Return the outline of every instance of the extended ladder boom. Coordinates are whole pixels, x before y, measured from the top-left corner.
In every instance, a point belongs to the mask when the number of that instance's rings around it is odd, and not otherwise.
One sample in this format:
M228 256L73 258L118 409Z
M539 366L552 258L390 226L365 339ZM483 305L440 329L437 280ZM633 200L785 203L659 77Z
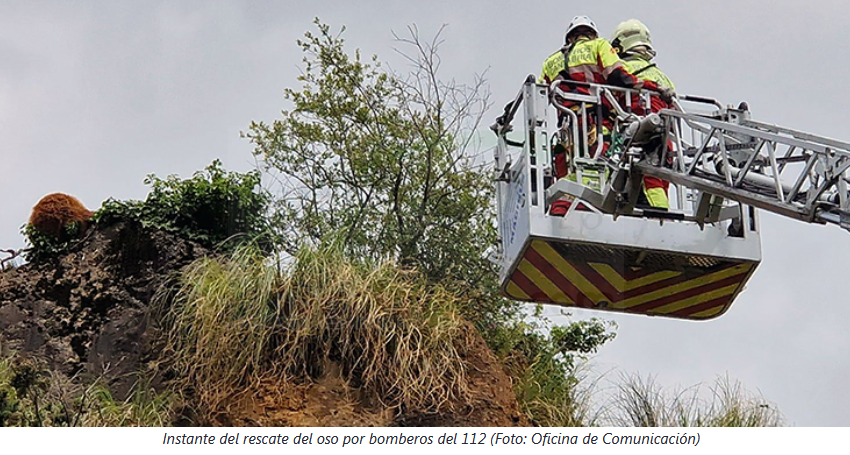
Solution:
M711 194L807 222L835 223L846 229L850 228L850 204L847 185L850 166L850 144L787 128L751 120L745 105L743 109L720 109L709 115L688 113L681 110L664 110L660 112L668 135L675 143L675 165L668 168L660 162L653 164L645 160L634 165L638 171Z

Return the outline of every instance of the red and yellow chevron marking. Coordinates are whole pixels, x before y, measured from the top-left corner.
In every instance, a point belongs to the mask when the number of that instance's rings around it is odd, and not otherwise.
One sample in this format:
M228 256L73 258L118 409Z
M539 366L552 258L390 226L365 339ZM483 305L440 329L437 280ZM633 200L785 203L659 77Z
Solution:
M532 240L504 288L505 295L518 300L641 314L658 315L690 319L706 319L718 316L727 309L754 269L754 263L732 262L707 270L694 267L687 270L668 270L656 268L628 268L601 262L582 262L564 257L550 244L543 240Z

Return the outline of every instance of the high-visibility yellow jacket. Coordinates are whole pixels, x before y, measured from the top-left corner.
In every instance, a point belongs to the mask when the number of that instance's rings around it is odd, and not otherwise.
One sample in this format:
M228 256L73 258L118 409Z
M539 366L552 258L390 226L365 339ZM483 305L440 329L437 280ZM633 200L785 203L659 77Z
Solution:
M548 84L559 78L582 82L605 84L637 89L644 88L651 90L657 90L658 86L654 82L637 78L630 73L608 41L603 38L589 39L585 38L579 40L570 46L565 46L553 54L544 62L539 82ZM585 93L585 89L578 87L577 91Z
M654 81L636 77L631 73L607 40L602 38L590 39L584 38L577 41L571 46L566 46L553 54L544 62L539 82L549 84L559 79L611 85L629 88L654 90L658 90L658 84ZM654 186L655 181L647 182L644 178L644 193L652 207L661 208L668 208L666 182L658 181L665 186ZM575 86L574 91L580 93L590 93L585 87ZM603 130L607 126L603 122Z
M660 86L676 89L673 83L665 73L652 63L641 56L636 54L630 54L624 57L623 62L630 73L645 81L651 81ZM671 107L657 96L651 96L651 112L657 112L662 109Z
M622 59L628 71L640 79L652 81L661 86L668 87L675 90L673 82L654 64L638 55L629 55Z

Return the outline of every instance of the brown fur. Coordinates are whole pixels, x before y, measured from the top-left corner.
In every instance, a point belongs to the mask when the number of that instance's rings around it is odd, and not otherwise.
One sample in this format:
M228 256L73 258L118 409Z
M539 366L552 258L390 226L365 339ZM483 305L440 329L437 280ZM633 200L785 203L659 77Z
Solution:
M29 221L39 232L61 239L65 226L75 222L81 222L80 233L84 233L88 226L88 221L94 213L86 208L77 198L63 193L54 193L43 197L34 207Z

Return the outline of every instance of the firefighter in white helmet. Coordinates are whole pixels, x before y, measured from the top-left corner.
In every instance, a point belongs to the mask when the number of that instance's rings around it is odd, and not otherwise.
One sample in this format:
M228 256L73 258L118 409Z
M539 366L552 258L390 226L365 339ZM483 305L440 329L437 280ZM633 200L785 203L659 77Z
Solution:
M674 84L652 61L657 53L653 47L649 29L640 21L636 19L630 19L619 24L614 33L611 40L612 47L616 50L629 72L644 81L651 81L672 93L675 88ZM648 206L655 209L667 210L669 206L668 195L669 182L650 176L644 176L643 193L639 200L639 206ZM650 112L657 112L663 109L672 107L669 99L663 99L658 96L650 96ZM635 94L632 104L637 114L642 115L647 114L640 106Z

